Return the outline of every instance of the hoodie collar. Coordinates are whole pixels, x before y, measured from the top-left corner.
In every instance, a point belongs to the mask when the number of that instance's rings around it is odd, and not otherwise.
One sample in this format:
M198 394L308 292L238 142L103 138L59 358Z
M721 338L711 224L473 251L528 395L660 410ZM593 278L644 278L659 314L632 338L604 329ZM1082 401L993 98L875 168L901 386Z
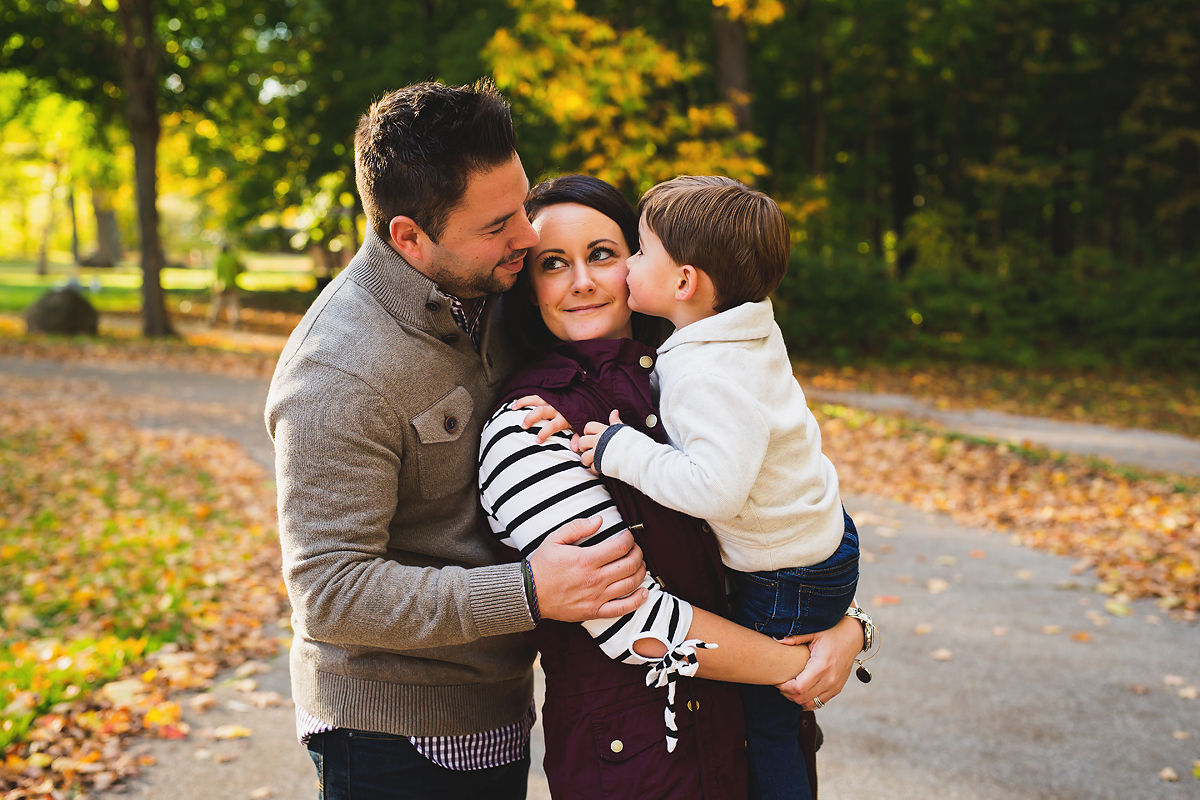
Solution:
M693 323L675 331L657 350L661 354L686 343L747 341L762 339L770 335L774 321L772 305L769 297L757 302L749 302Z

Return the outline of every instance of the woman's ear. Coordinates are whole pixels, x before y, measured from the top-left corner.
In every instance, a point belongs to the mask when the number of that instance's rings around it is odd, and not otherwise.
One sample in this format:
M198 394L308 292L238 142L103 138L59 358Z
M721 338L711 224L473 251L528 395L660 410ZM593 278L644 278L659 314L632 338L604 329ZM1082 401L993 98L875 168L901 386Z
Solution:
M392 246L403 256L415 266L423 265L427 260L432 242L418 224L408 216L397 216L392 218L389 224L389 230Z

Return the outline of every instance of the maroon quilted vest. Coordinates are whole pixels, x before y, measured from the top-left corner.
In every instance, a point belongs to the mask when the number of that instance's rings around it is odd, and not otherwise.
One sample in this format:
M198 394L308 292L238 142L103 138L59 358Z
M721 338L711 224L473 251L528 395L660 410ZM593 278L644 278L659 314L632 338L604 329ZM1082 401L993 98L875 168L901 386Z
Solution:
M645 687L646 667L622 664L607 658L580 625L546 620L528 635L539 652L548 687L542 716L546 735L545 769L553 797L565 800L615 799L740 800L748 795L742 708L737 685L692 678L679 678L675 712L681 738L674 753L667 753L665 742L666 689ZM619 410L622 420L661 442L667 441L651 394L650 378L656 351L629 339L566 343L510 378L502 397L505 402L527 394L537 394L561 412L577 432L590 420L607 421L611 409ZM702 609L727 614L724 574L716 541L700 520L666 509L627 485L604 478L606 485L627 524L644 526L635 533L649 570L670 592ZM811 738L806 749L815 796L815 762ZM803 731L816 734L811 718Z

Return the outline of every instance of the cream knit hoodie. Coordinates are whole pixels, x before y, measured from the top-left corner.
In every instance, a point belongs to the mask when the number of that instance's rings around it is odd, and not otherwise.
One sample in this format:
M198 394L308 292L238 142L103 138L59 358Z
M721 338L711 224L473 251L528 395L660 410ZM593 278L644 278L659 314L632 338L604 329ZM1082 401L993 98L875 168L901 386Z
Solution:
M596 451L599 471L635 487L663 505L707 520L717 535L726 566L748 572L815 565L832 555L843 537L844 524L836 471L821 451L820 431L793 373L779 327L775 324L770 299L747 303L679 329L659 348L655 374L660 392L659 411L671 445L661 445L630 427L621 427Z

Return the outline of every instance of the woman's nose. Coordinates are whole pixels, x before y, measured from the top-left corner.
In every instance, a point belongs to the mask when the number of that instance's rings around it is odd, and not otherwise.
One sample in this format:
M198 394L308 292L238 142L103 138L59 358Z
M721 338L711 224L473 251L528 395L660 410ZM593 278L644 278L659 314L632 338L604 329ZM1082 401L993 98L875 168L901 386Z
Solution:
M589 270L582 265L576 265L573 270L572 290L577 293L586 292L594 290L595 284L591 277Z

